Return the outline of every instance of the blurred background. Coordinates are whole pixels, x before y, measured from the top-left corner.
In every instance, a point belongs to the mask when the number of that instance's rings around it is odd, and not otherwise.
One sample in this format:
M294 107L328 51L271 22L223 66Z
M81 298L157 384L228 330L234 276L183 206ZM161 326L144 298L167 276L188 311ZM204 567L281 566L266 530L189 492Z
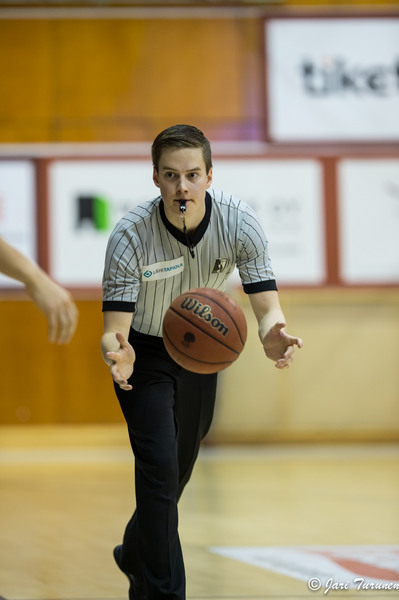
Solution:
M159 131L175 123L189 123L201 128L212 143L214 155L214 187L224 189L255 207L270 241L271 255L290 332L303 338L304 345L290 371L280 373L264 357L247 299L233 276L229 289L245 310L249 326L248 344L238 361L220 375L218 407L209 443L333 442L399 442L399 2L257 1L160 2L108 1L0 2L0 235L38 263L74 295L80 314L79 327L70 345L60 347L48 344L46 320L17 284L3 276L0 281L0 319L1 335L0 426L31 431L34 426L118 426L123 423L108 370L100 355L102 269L107 239L117 220L133 205L156 195L150 158L150 144Z

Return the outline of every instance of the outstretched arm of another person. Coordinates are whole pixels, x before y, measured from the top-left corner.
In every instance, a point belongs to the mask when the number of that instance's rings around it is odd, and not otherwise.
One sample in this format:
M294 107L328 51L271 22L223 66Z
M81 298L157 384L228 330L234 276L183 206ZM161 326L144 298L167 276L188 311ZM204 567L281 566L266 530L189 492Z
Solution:
M258 331L260 339L263 345L266 356L274 362L277 368L282 369L289 367L293 360L296 347L301 348L303 344L301 338L289 335L286 331L286 321L281 308L277 291L272 290L253 294L250 294L251 305L258 322Z
M132 313L113 311L104 311L103 316L104 322L103 333L101 341L101 348L104 360L109 365L111 374L115 382L124 390L129 390L133 387L127 382L133 371L135 356L134 349L128 341L129 334L132 317Z
M69 292L53 280L36 264L22 254L0 237L0 272L24 284L26 290L34 303L46 316L48 323L48 336L50 342L61 344L69 342L76 330L78 319L78 310Z

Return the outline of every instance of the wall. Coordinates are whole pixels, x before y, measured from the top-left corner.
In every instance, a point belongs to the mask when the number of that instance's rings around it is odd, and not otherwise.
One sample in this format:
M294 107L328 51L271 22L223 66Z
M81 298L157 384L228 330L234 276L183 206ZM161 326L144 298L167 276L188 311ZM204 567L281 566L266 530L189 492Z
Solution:
M262 110L261 105L262 67L258 52L261 42L261 30L257 19L199 18L195 20L180 18L171 20L153 18L145 19L68 19L0 20L0 142L140 141L153 139L160 130L176 122L193 122L206 130L210 139L249 139L262 136ZM13 69L9 63L10 48L13 56Z
M304 347L296 353L295 362L288 371L278 371L264 356L257 337L255 321L247 304L246 313L249 326L248 342L240 359L222 374L220 388L221 400L216 417L214 435L216 440L231 441L375 441L399 440L399 372L397 368L399 353L399 294L398 290L363 290L320 290L304 291L282 290L280 296L291 334L303 336Z
M204 129L211 140L263 141L265 128L262 29L258 11L237 18L221 11L191 20L186 11L169 21L158 11L150 17L109 17L94 18L47 12L34 18L4 18L0 11L0 149L4 155L17 143L19 155L30 155L26 143L67 142L148 142L162 128L174 122L190 121ZM251 328L247 347L238 362L220 376L219 403L210 440L225 441L399 440L399 392L398 369L399 293L397 288L327 289L281 289L281 298L292 332L303 337L305 345L289 372L277 372L271 363L265 363L246 298L240 296ZM122 423L109 376L100 354L101 304L96 293L85 299L77 298L81 321L75 338L68 347L54 347L47 344L45 320L38 311L22 294L1 291L0 320L1 333L0 360L3 373L0 383L0 424L30 423Z
M4 296L0 305L0 321L2 342L0 351L3 374L0 384L0 424L27 423L100 423L121 421L118 407L113 398L112 380L100 352L100 341L102 329L101 301L97 300L78 301L79 317L79 324L77 332L69 345L63 346L50 345L47 340L47 326L45 318L33 304L20 296Z
M209 439L215 442L390 441L399 439L399 370L399 290L374 290L348 290L281 290L281 300L292 333L304 337L304 348L297 353L294 365L287 371L279 371L265 358L257 336L256 325L247 299L242 293L236 297L245 311L249 327L248 343L238 361L220 375L218 401L214 424ZM0 381L0 424L28 423L41 424L123 423L108 372L99 350L102 323L101 302L97 300L79 300L80 322L76 336L68 346L54 347L47 344L45 319L30 302L10 298L1 302L0 323L3 342L0 347L0 362L3 366L3 376Z

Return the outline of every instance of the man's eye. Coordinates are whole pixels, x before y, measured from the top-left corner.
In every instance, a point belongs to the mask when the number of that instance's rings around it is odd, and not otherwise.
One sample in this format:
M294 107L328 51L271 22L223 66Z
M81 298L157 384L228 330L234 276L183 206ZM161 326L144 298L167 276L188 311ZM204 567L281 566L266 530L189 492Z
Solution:
M190 173L189 176L190 179L194 179L198 174L194 172L195 173Z
M170 172L166 172L165 175L167 178L172 179L174 177L174 173Z

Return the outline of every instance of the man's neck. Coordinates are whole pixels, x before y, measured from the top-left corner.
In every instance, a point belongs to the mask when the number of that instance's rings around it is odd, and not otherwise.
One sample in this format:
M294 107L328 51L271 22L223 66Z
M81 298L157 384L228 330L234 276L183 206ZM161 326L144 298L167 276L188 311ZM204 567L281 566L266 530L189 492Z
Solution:
M169 215L165 206L165 213L166 217L171 224L179 230L183 232L184 228L184 223L188 234L193 234L203 219L205 215L206 210L204 205L203 209L200 213L196 213L192 215L185 213L175 214Z

